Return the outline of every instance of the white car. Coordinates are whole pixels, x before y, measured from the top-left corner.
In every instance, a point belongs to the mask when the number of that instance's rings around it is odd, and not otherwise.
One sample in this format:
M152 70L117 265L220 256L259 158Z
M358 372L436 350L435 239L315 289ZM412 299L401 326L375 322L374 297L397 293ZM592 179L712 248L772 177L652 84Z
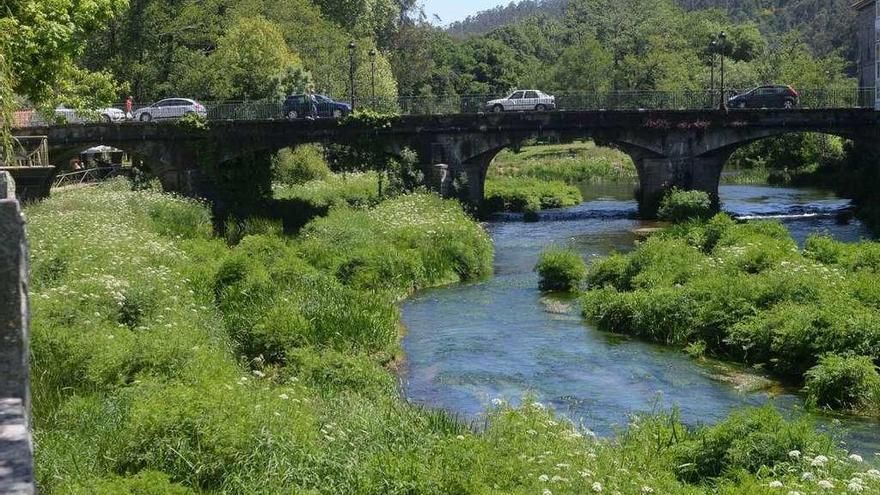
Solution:
M55 109L56 118L66 123L82 123L99 121L109 123L121 122L125 120L125 113L119 109L110 107L93 110L74 110L61 105Z
M521 111L547 111L556 109L555 97L537 90L516 90L507 97L502 99L493 100L486 103L486 110L490 112Z
M159 101L149 106L134 111L132 118L143 122L149 122L153 120L174 119L190 114L196 114L203 117L207 117L207 112L204 106L192 99L176 98L167 98Z

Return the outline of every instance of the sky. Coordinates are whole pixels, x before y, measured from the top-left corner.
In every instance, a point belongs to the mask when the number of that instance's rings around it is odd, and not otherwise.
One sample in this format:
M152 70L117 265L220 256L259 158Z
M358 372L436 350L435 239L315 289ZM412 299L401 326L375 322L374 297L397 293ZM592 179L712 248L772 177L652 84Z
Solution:
M452 22L463 20L469 15L501 5L507 5L511 0L424 0L424 10L430 22L435 23L434 14L438 15L442 19L440 24L446 25Z

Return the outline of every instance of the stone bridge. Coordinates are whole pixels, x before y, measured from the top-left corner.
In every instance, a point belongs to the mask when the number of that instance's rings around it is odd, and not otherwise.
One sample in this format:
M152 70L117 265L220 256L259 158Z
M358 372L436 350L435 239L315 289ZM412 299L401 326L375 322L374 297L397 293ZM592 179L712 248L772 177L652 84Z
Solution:
M787 133L820 132L868 142L877 142L880 113L867 109L825 109L821 110L767 110L605 111L404 116L378 122L321 120L211 121L204 130L175 123L137 123L70 125L15 130L18 135L48 135L50 158L60 164L83 148L101 144L123 149L142 160L158 176L166 188L224 203L228 197L265 193L269 188L269 156L281 148L307 143L366 144L394 156L407 147L417 152L430 186L449 196L455 179L465 188L456 192L475 205L482 200L486 171L498 152L532 138L549 138L563 142L586 139L621 149L633 158L640 180L639 204L649 216L666 190L673 187L706 191L717 202L720 176L725 162L737 148L755 140Z

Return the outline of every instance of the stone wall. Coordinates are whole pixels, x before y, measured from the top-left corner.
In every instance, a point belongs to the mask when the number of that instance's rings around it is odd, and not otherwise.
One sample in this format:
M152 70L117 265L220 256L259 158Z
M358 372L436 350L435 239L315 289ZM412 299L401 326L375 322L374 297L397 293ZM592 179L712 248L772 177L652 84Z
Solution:
M14 183L9 173L0 171L0 495L30 495L35 493L33 478L33 452L29 414L30 408L29 385L28 347L29 314L27 296L28 267L24 222L19 204L15 197Z

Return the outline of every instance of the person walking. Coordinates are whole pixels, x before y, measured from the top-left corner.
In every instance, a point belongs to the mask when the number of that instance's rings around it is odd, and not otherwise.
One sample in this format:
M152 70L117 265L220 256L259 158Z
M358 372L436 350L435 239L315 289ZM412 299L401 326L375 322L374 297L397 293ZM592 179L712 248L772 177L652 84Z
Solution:
M131 120L133 117L133 98L130 94L126 99L125 104L125 113L126 119Z

